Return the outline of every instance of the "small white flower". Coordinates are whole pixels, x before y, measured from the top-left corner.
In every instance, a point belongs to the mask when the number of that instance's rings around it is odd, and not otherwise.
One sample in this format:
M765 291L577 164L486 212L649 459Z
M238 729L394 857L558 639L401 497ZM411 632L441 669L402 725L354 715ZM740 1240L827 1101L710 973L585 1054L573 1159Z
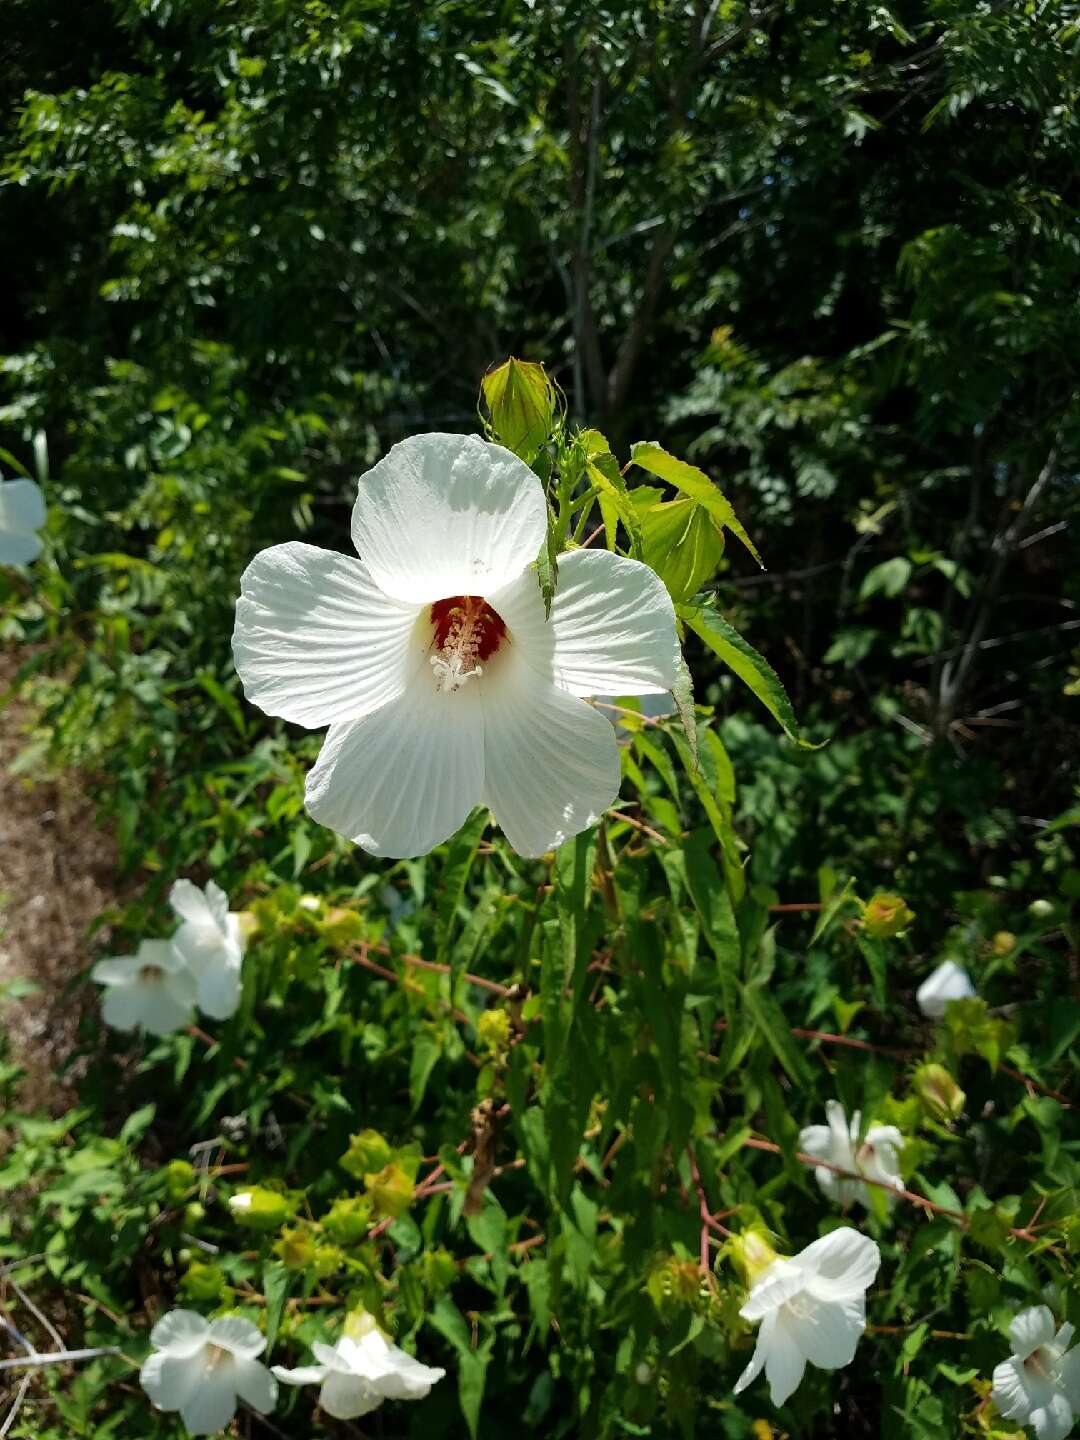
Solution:
M1067 1350L1075 1329L1066 1322L1055 1332L1054 1318L1048 1306L1035 1306L1020 1312L1009 1327L1014 1354L994 1368L992 1398L1003 1417L1033 1426L1038 1440L1062 1440L1071 1432L1075 1413L1080 1411L1080 1347Z
M214 1019L227 1019L235 1013L241 998L241 972L244 950L244 941L238 913L230 913L228 896L211 880L203 891L188 880L177 880L170 891L170 904L182 922L172 941L195 981L198 1007Z
M916 1000L925 1016L938 1020L944 1016L947 1004L951 1001L975 997L976 991L966 971L953 960L946 960L940 964L920 986L916 993Z
M584 696L662 694L677 682L680 657L672 604L665 586L647 566L603 551L580 549L562 556L550 620L546 616L533 564L547 535L547 503L537 476L511 452L473 436L430 434L399 442L359 483L351 530L360 560L299 543L280 544L258 555L242 577L233 643L236 666L248 699L263 710L309 728L330 727L322 752L306 783L306 807L313 818L379 856L419 856L453 835L477 804L489 807L515 851L537 856L596 822L618 793L620 766L613 726Z
M253 1323L232 1315L209 1322L196 1312L181 1309L170 1312L153 1327L150 1338L153 1349L141 1368L140 1381L156 1409L179 1412L185 1426L194 1435L207 1435L223 1430L235 1414L238 1398L263 1415L275 1408L278 1386L267 1368L255 1358L265 1349L265 1338Z
M0 480L0 565L29 564L40 554L42 543L36 532L46 523L46 505L40 487L30 479Z
M129 1031L140 1027L157 1036L166 1035L189 1024L193 1018L195 999L195 984L182 957L168 940L143 940L134 956L104 959L93 966L90 977L107 988L101 1013L107 1025L122 1031Z
M865 1292L875 1277L880 1264L880 1250L871 1239L845 1226L814 1242L794 1258L778 1258L755 1280L740 1314L749 1321L762 1321L753 1358L733 1388L738 1395L765 1369L773 1404L780 1407L801 1383L807 1361L824 1370L838 1369L850 1364L865 1326Z
M827 1124L806 1127L800 1132L799 1147L802 1151L858 1175L863 1175L897 1189L903 1189L903 1183L899 1171L898 1153L904 1143L901 1132L894 1126L872 1125L860 1142L861 1112L855 1111L849 1125L842 1105L833 1099L826 1102ZM847 1179L822 1166L814 1171L820 1188L825 1195L845 1207L857 1202L869 1208L868 1187L856 1179Z
M319 1404L328 1414L338 1419L352 1419L373 1411L386 1400L418 1400L425 1397L433 1385L445 1376L444 1369L427 1367L392 1343L372 1324L358 1339L345 1334L332 1346L316 1341L311 1346L319 1364L293 1369L275 1366L274 1375L289 1385L320 1384Z

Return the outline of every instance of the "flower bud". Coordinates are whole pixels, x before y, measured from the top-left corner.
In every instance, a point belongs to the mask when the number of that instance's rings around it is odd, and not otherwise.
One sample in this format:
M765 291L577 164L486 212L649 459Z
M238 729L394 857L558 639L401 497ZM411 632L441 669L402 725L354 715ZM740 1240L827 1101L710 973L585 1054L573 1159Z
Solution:
M1032 901L1028 907L1028 913L1035 919L1045 919L1050 917L1054 912L1054 907L1051 902L1043 898Z
M181 1281L180 1288L183 1294L193 1300L207 1303L217 1301L225 1288L225 1276L218 1265L192 1260Z
M316 1249L310 1235L300 1228L284 1230L280 1238L273 1247L274 1252L286 1267L292 1271L305 1271L312 1265L316 1253Z
M359 1134L350 1137L349 1149L340 1161L343 1168L356 1178L362 1178L367 1175L377 1173L389 1164L392 1152L389 1144L382 1135L372 1129L366 1129Z
M654 1377L654 1369L645 1361L639 1361L634 1370L634 1379L636 1384L643 1387L648 1386L652 1381Z
M413 1202L414 1184L400 1165L389 1164L375 1174L365 1174L365 1184L373 1205L377 1213L398 1218L406 1212Z
M916 917L901 896L883 892L874 895L863 907L862 922L868 934L877 940L893 938L908 928Z
M534 459L551 434L554 427L556 397L554 388L542 364L511 358L483 377L482 393L490 414L492 426L500 443L529 463Z
M353 1245L366 1236L371 1220L371 1204L367 1196L339 1197L322 1219L323 1228L338 1245Z
M164 1171L167 1197L174 1203L180 1202L191 1187L195 1183L196 1173L193 1166L185 1160L174 1160L164 1167Z
M942 1122L953 1121L962 1113L966 1099L965 1093L942 1065L928 1062L917 1069L913 1078L913 1088L926 1109L933 1118Z
M727 1251L745 1285L750 1286L778 1257L768 1238L768 1233L763 1226L755 1225L737 1234L733 1234L726 1243Z
M512 1032L512 1023L508 1013L501 1009L488 1009L481 1014L477 1022L477 1032L480 1043L491 1052L497 1052L505 1048Z
M234 1193L227 1202L234 1219L241 1224L258 1231L268 1231L279 1228L294 1212L296 1204L285 1195L262 1187L253 1187Z
M1002 930L995 933L991 941L992 950L995 956L1002 957L1009 954L1017 944L1017 936L1011 932Z

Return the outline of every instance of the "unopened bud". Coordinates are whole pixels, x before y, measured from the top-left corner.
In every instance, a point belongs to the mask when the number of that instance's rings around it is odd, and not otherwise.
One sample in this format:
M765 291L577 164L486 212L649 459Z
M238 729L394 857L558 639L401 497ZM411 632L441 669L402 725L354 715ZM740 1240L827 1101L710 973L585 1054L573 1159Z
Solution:
M908 928L916 917L901 896L883 892L874 895L863 907L862 922L868 934L877 939L892 939Z
M1045 919L1051 916L1054 912L1054 907L1051 902L1045 899L1036 899L1029 904L1028 908L1028 912L1033 918L1040 919Z
M943 1122L955 1120L962 1113L966 1099L965 1093L942 1065L928 1062L917 1069L913 1078L914 1090L932 1117Z
M296 1204L285 1195L259 1186L241 1191L231 1196L227 1202L234 1219L241 1224L259 1231L267 1231L279 1228L294 1212Z
M1017 943L1017 937L1011 932L1002 930L995 933L991 942L993 952L995 956L1002 957L1010 953Z
M727 1250L745 1285L751 1286L778 1258L763 1226L753 1226L733 1236L727 1242Z

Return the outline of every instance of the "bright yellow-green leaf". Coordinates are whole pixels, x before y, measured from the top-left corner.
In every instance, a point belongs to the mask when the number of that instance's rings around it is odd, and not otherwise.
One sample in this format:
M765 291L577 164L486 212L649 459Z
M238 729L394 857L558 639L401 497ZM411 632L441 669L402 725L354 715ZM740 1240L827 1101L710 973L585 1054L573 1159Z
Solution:
M655 442L636 442L631 449L631 463L666 481L705 508L720 526L729 530L739 539L760 566L764 567L759 553L720 488L700 469L676 458Z

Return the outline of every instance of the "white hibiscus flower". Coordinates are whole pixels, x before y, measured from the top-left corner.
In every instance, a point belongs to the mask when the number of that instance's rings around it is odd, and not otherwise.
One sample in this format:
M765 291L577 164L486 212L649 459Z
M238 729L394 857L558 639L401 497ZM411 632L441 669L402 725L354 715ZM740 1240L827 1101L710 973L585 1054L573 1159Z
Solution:
M215 882L209 881L204 892L190 881L182 879L175 882L170 892L170 904L182 922L171 942L183 958L195 982L197 1004L203 1012L215 1019L227 1019L235 1013L241 998L241 977L244 943L239 914L230 912L228 896Z
M928 1018L939 1019L944 1016L947 1005L950 1001L975 997L976 991L966 971L954 960L946 960L940 964L920 986L916 993L916 1001L922 1011Z
M547 505L538 477L509 451L473 436L432 434L401 441L361 479L351 525L360 560L299 543L279 544L256 557L243 576L234 636L235 662L248 698L265 711L310 728L330 727L318 762L307 779L307 808L313 818L379 856L410 857L425 853L456 832L476 804L488 805L516 852L536 857L596 822L617 795L620 772L613 727L583 696L659 694L675 685L680 658L671 599L657 576L645 566L603 551L577 550L559 558L559 582L548 621L532 565L546 537Z
M419 1400L426 1396L433 1385L444 1377L445 1370L426 1366L389 1341L370 1321L358 1338L345 1334L333 1346L315 1341L311 1347L319 1364L291 1369L275 1366L274 1375L289 1385L320 1384L319 1404L327 1414L340 1419L353 1419L370 1412L387 1400Z
M37 533L46 523L46 507L41 488L30 479L0 480L0 564L29 564L41 553L42 543Z
M1003 1417L1033 1427L1038 1440L1063 1440L1072 1430L1075 1413L1080 1412L1080 1347L1068 1348L1075 1328L1067 1322L1055 1332L1055 1321L1049 1307L1042 1305L1020 1311L1009 1327L1014 1354L994 1368L992 1398Z
M861 1112L855 1111L849 1125L842 1105L833 1099L826 1102L827 1124L806 1127L799 1134L799 1148L806 1153L858 1175L862 1175L898 1190L904 1187L899 1171L898 1153L905 1143L900 1132L895 1126L872 1125L860 1142ZM814 1170L820 1188L825 1195L845 1208L856 1202L869 1208L868 1186L856 1179L846 1179L822 1165Z
M93 966L90 977L107 988L101 1013L106 1024L121 1031L141 1028L156 1036L166 1035L192 1022L197 989L183 958L168 940L143 940L134 956L104 959Z
M180 1413L183 1422L192 1435L208 1435L224 1429L235 1413L239 1397L260 1414L274 1410L278 1386L267 1368L257 1360L267 1342L256 1326L241 1317L229 1316L209 1322L198 1313L182 1309L170 1312L153 1327L150 1338L153 1349L141 1368L140 1381L156 1409Z
M874 1241L845 1226L814 1242L793 1258L778 1258L757 1277L740 1312L744 1319L761 1322L753 1357L733 1389L738 1395L765 1369L773 1405L782 1406L801 1383L807 1361L821 1369L834 1370L850 1364L865 1326L865 1292L876 1276L881 1255Z

